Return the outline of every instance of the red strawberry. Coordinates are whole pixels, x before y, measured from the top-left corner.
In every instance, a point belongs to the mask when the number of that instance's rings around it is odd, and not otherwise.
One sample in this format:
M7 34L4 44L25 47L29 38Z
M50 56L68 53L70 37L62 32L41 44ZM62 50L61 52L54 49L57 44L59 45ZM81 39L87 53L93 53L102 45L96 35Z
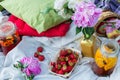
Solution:
M37 58L39 55L36 51L34 54L34 58L35 56Z
M61 50L60 52L60 56L66 56L67 54L66 50Z
M68 66L68 71L70 72L73 68L73 66Z
M42 48L41 46L37 48L37 52L42 52L43 50L43 46Z
M65 57L65 61L68 61L69 59L69 57Z
M52 69L52 72L56 72L56 68L54 66Z
M59 70L58 74L64 74L63 70Z
M76 63L77 61L77 59L73 59L72 62Z
M59 74L59 70L56 69L55 73L56 72L58 74Z
M67 67L68 66L64 64L62 68L63 71L66 72L68 71Z
M67 49L67 53L70 54L72 53L72 50L71 49Z
M73 60L69 60L68 62L69 66L74 66L74 62L71 61Z
M39 55L38 57L39 61L42 61L46 58L42 55Z
M56 64L55 67L55 68L59 70L59 68L60 70L62 66L60 64Z
M66 62L64 61L59 64L63 65L67 63Z
M71 54L70 57L72 59L76 58L75 57L74 54Z
M55 62L51 62L50 64L51 66L55 66L56 63Z
M58 56L58 61L65 61L65 57L64 56L60 56L59 58Z

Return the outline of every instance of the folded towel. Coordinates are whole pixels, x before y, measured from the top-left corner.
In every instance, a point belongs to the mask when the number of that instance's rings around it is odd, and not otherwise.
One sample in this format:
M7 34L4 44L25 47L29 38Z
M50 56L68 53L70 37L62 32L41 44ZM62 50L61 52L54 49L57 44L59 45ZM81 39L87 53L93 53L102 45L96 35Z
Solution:
M60 37L65 36L65 35L69 29L70 25L70 23L65 23L65 22L50 29L41 33L39 33L34 29L32 28L22 20L18 18L13 15L12 14L9 18L9 21L13 21L11 22L15 23L16 27L17 26L19 34L21 35L28 36L35 36L40 37L44 36L49 37Z

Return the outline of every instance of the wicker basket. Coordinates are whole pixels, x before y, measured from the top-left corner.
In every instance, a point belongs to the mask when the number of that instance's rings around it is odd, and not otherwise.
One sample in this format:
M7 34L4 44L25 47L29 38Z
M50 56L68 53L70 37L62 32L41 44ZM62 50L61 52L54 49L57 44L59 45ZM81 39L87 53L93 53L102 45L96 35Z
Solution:
M109 20L111 18L117 19L115 18L120 19L120 16L112 12L108 11L105 12L103 12L98 21L96 25L95 26L95 31L98 36L100 36L104 37L102 36L106 37L106 32L104 28L103 29L101 25L105 24L104 23L103 21Z

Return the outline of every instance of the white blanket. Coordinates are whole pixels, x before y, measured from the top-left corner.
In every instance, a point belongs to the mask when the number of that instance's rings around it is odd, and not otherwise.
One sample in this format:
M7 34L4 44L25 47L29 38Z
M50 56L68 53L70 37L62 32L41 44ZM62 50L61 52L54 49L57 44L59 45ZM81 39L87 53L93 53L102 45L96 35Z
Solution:
M72 47L78 49L79 49L79 41L74 41L77 39L81 36L81 34L80 32L77 36L75 33L75 26L72 24L70 29L66 36L62 37L49 38L43 37L31 37L25 36L23 37L21 42L12 50L10 51L6 57L6 58L2 55L0 55L0 80L25 80L23 76L24 76L20 71L13 67L13 64L17 63L15 62L17 61L25 56L34 56L34 52L35 52L38 46L43 46L44 50L42 53L44 56L45 54L45 60L42 62L40 62L41 67L42 71L38 76L34 77L34 79L32 80L120 80L120 60L119 58L118 63L114 71L110 76L111 77L99 77L94 74L91 69L91 65L88 62L93 60L89 58L83 58L80 63L75 69L70 77L66 79L58 76L53 75L49 73L48 63L50 62L51 58L53 58L59 49L63 47ZM5 62L4 60L5 58Z

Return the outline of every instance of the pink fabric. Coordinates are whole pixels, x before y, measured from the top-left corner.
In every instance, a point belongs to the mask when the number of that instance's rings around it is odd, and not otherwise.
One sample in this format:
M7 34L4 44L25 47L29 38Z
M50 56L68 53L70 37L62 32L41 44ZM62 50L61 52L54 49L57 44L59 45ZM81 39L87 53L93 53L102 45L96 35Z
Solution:
M9 18L9 21L11 21L17 26L19 34L21 35L30 36L35 36L42 37L40 36L53 37L61 37L65 35L69 29L70 25L70 23L63 23L48 30L43 32L39 33L34 29L32 28L28 25L22 20L18 18L13 15L12 14Z

